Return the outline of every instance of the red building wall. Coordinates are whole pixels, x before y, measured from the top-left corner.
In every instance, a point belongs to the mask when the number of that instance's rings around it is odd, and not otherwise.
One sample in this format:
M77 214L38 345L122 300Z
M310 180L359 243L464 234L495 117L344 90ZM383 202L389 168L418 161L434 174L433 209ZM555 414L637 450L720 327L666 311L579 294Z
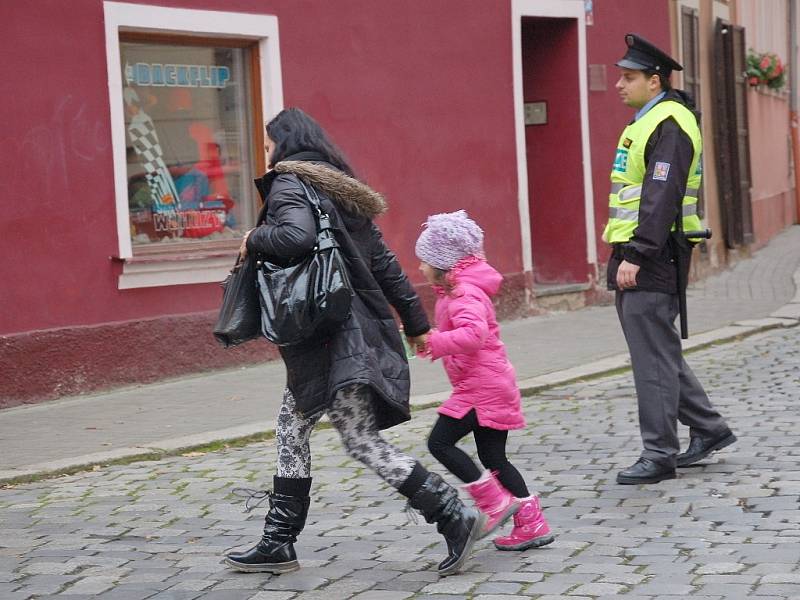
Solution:
M751 90L748 93L748 119L751 153L751 201L754 242L751 249L759 248L768 243L770 239L794 223L796 209L791 175L790 156L786 150L790 136L788 98L777 96Z
M360 0L329 2L221 0L169 2L171 6L276 14L279 18L285 104L300 106L318 118L347 153L363 178L386 194L392 209L382 225L405 266L414 267L413 242L428 211L466 208L489 230L503 230L503 235L489 236L487 248L502 272L521 270L516 209L509 34L510 10L492 2L451 0L436 2L377 3ZM217 308L220 290L213 284L117 291L118 268L108 258L117 252L102 4L99 0L37 0L21 10L6 2L0 16L20 35L0 41L5 58L21 72L41 75L7 83L4 98L4 151L13 159L0 163L0 177L6 214L2 223L9 281L20 282L3 290L3 303L21 309L0 314L0 333L133 319ZM46 270L46 281L27 276L32 268Z
M110 260L118 248L114 194L102 0L34 0L23 3L0 3L0 19L14 35L0 37L0 50L16 76L0 80L4 124L1 137L0 186L4 211L0 226L0 247L4 255L0 282L0 406L266 358L275 352L263 343L223 352L209 334L221 295L216 283L124 290L116 289L121 265ZM427 214L465 208L487 230L486 249L490 259L507 278L506 314L524 301L516 170L510 2L477 0L408 0L402 3L361 0L175 0L149 3L174 7L272 14L279 18L284 105L302 107L318 119L349 156L362 178L387 196L391 209L379 223L415 283L421 283L412 246ZM616 61L624 50L623 35L632 28L667 48L669 24L667 1L608 0L594 3L594 25L587 28L588 62L607 64L608 91L589 93L590 125L598 241L605 220L608 173L616 138L632 112L620 103L613 88ZM602 261L607 255L604 243L597 242ZM586 250L575 244L582 261Z
M0 306L0 405L159 377L268 356L265 343L231 352L216 347L209 329L221 295L216 284L117 290L120 265L109 260L117 251L103 12L101 0L35 0L0 5L0 20L16 35L0 37L0 51L18 77L3 77L3 152L9 160L0 161L0 184L4 213L0 246L4 254ZM414 282L420 282L412 247L427 213L465 208L487 229L487 254L513 286L522 284L515 162L509 4L479 0L412 0L400 3L363 0L176 0L152 5L272 14L278 16L285 106L300 106L318 119L349 156L361 177L387 196L391 209L379 222Z

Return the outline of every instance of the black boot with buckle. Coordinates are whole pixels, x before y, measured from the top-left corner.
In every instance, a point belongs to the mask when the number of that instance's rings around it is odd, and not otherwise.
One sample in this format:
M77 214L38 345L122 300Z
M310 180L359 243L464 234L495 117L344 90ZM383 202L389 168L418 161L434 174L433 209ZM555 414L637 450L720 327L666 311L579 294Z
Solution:
M410 507L420 511L428 523L436 523L438 532L444 536L448 550L448 556L438 566L439 574L445 576L457 573L469 557L472 548L485 524L485 516L470 508L466 507L460 499L457 490L448 484L438 474L425 472L425 477L420 487L412 494L408 494ZM424 468L418 463L411 477L419 476Z
M266 516L262 538L255 546L244 552L230 552L225 557L224 562L236 570L244 572L258 572L283 573L299 569L299 565L293 545L305 525L310 503L309 493L311 485L311 478L292 479L275 476L274 481L274 491L268 494L270 508Z

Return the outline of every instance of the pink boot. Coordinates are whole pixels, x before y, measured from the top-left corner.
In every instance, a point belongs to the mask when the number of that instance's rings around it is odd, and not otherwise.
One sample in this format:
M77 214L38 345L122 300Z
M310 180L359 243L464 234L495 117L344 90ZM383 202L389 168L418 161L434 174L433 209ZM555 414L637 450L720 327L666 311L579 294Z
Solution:
M519 510L521 504L513 495L500 484L493 472L486 471L479 480L464 486L475 502L477 508L487 516L487 521L478 539L485 537L506 521Z
M510 535L498 537L493 541L498 550L523 550L533 547L545 546L555 540L540 508L538 496L533 495L519 500L522 504L520 509L514 516L514 526Z

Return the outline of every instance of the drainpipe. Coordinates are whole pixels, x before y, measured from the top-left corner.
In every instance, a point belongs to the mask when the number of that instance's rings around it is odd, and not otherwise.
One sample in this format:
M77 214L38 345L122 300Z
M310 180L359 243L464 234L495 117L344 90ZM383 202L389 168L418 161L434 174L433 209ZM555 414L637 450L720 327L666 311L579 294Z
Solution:
M797 63L800 58L800 49L798 45L798 29L800 25L798 18L798 0L789 0L789 15L790 51L792 55L789 60L793 61L790 74L790 132L791 136L794 167L795 200L796 212L795 223L800 223L800 104L799 91L800 67Z

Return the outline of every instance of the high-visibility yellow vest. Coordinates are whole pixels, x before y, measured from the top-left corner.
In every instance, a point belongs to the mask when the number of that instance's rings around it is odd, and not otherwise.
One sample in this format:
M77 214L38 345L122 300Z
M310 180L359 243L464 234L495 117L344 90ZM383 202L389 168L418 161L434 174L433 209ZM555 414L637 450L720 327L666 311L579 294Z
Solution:
M702 228L697 212L697 205L702 173L701 159L702 139L696 118L688 108L676 101L666 100L656 104L639 119L627 126L620 137L611 174L611 190L609 196L609 219L602 237L607 243L623 243L629 241L637 227L642 187L647 167L644 158L647 141L661 122L670 117L674 119L691 140L694 150L693 160L690 166L685 195L682 203L683 231L695 231ZM653 179L668 178L669 163L656 163Z

